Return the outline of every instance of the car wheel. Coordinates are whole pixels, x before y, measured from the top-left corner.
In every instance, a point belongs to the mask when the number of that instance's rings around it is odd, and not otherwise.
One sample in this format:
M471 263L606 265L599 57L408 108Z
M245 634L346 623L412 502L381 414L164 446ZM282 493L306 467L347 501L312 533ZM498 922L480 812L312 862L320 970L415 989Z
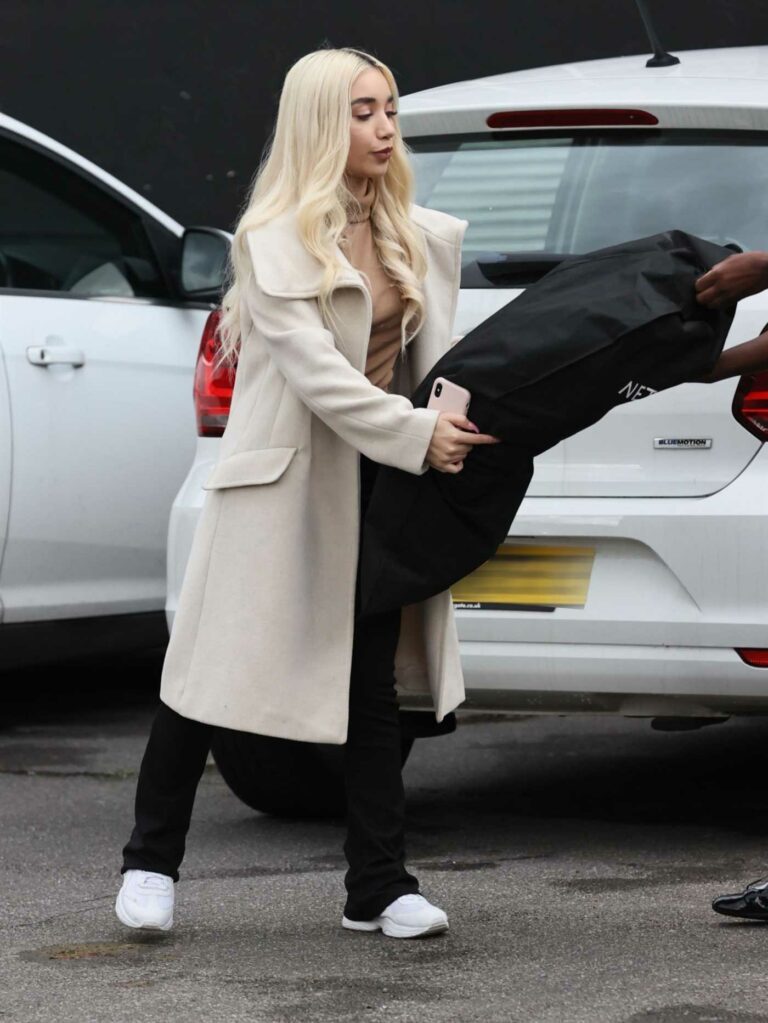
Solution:
M320 818L344 816L346 809L343 776L344 746L300 742L226 729L216 729L212 745L213 756L220 773L233 793L252 809L275 816ZM406 761L415 740L404 736L402 740L402 764Z

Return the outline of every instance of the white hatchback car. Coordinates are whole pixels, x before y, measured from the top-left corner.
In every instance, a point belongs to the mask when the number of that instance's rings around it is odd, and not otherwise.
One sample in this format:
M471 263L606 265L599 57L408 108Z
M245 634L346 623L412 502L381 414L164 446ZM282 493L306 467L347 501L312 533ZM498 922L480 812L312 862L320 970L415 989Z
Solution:
M194 414L191 386L200 331L215 300L230 237L214 229L187 230L112 176L50 138L9 117L0 114L0 549L0 669L81 654L161 645L168 640L165 616L167 523L171 504L194 453Z
M768 713L768 431L768 374L714 385L689 384L619 408L599 423L538 457L532 486L495 560L453 589L468 693L465 707L487 711L600 711L655 718L659 727L689 727L736 713ZM738 250L768 249L768 46L679 53L680 65L651 69L637 56L510 73L436 88L401 99L401 129L413 152L418 203L468 219L455 333L460 337L566 256L677 227ZM202 498L201 486L215 459L227 406L210 375L211 324L200 355L198 406L212 406L193 466L174 503L170 525L168 615L172 619ZM768 292L740 303L728 345L758 335L768 319ZM243 773L236 747L217 751L217 760L240 778L243 797L256 806L275 805L254 772Z

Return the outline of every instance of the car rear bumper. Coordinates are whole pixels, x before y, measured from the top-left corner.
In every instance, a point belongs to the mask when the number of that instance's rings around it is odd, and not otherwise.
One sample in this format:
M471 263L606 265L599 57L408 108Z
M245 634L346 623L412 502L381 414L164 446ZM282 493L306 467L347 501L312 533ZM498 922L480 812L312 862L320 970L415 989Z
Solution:
M732 649L565 643L490 643L464 642L461 648L468 698L463 708L536 712L608 712L634 716L710 716L739 713L768 713L768 669L749 667Z
M594 548L595 556L585 607L537 611L456 610L468 695L467 706L502 710L605 711L656 716L768 712L768 669L746 666L734 649L768 647L768 448L765 444L744 472L726 488L710 496L698 498L526 498L509 534L511 542L576 545ZM218 441L201 439L195 464L174 502L169 533L167 617L170 629L204 493L200 486L215 462Z

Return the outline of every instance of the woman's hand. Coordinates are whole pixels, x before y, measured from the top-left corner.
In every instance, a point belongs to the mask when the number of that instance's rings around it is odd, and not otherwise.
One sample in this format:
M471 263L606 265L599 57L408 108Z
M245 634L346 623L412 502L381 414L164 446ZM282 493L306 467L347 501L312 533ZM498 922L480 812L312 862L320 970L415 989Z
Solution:
M463 467L464 460L475 445L500 443L500 439L491 435L481 434L476 426L464 415L457 413L440 412L426 456L426 460L431 467L439 471L449 473L459 473Z

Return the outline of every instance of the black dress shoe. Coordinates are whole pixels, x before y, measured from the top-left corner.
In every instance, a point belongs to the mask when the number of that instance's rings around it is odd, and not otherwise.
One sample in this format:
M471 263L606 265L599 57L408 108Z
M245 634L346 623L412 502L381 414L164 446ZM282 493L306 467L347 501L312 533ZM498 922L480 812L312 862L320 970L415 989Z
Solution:
M750 920L768 922L768 877L749 883L742 892L730 895L725 895L715 898L712 903L713 910L724 915Z

